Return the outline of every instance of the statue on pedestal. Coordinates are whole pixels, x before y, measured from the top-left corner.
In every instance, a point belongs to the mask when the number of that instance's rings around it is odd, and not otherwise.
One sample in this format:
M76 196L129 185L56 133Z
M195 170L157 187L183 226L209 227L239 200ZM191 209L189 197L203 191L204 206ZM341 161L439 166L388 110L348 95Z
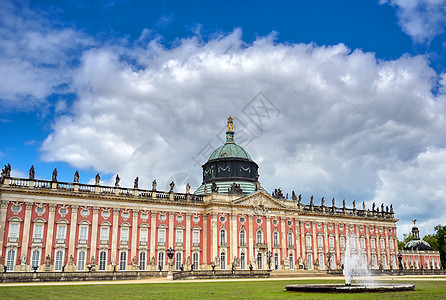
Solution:
M77 169L74 175L74 183L79 183L79 171L78 173Z
M34 180L35 178L35 173L34 166L32 165L29 171L29 180Z
M101 178L98 172L95 178L95 185L99 185L100 184L100 180Z

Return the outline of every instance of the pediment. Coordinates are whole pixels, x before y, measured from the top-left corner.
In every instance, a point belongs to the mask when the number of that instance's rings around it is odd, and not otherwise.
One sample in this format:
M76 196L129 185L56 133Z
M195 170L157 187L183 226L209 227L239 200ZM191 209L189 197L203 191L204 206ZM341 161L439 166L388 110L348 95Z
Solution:
M256 214L263 214L270 209L280 209L287 208L286 204L281 203L281 201L274 198L264 191L260 190L246 197L240 198L233 201L233 204L248 206L251 206Z

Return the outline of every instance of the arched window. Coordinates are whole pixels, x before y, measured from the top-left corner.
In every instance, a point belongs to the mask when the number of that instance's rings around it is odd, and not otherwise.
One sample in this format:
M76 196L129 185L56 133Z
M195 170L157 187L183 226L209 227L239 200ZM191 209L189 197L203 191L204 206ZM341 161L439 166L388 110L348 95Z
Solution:
M364 250L365 248L365 238L363 235L360 240L361 249Z
M372 251L373 250L375 250L376 246L375 242L375 238L373 237L371 237L370 242Z
M279 265L279 257L278 253L275 253L274 256L274 265L276 270L278 269Z
M199 268L199 254L198 252L194 252L192 256L192 261L194 268L193 266L193 270L198 270Z
M139 253L139 269L141 270L145 270L146 268L146 253L142 251L142 252Z
M259 229L256 234L256 239L258 244L261 244L263 242L262 233Z
M278 236L278 232L274 232L273 235L273 241L274 247L279 247Z
M381 251L384 251L385 249L385 239L383 238L380 239Z
M158 255L158 269L159 271L163 271L164 265L164 252L159 252Z
M225 254L223 251L220 255L220 269L223 270L225 269Z
M178 251L177 253L176 251L175 258L175 262L176 270L179 271L180 271L183 264L182 263L182 252Z
M31 264L32 268L39 267L40 263L40 251L38 250L34 250L32 253L32 260Z
M6 270L8 271L12 271L14 270L15 260L15 251L14 249L10 249L7 254L7 259Z
M105 271L106 265L106 259L107 255L106 251L101 251L99 254L99 271Z
M124 251L120 253L120 271L124 271L126 270L127 260L127 252L124 252Z
M257 269L261 270L262 268L262 255L263 254L259 253L257 255Z
M242 230L240 232L240 239L239 243L240 241L240 246L244 246L246 245L245 238L245 232L246 231Z
M293 247L293 235L290 231L290 233L288 233L288 247L291 248Z
M220 245L224 245L222 246L226 245L226 235L225 230L222 229L220 232Z
M289 254L289 266L290 270L293 270L294 268L294 261L293 254Z
M77 267L78 271L84 271L85 269L85 262L86 252L84 251L79 251L78 254L78 262Z
M245 255L246 254L242 253L240 255L240 267L242 270L246 269L246 266Z
M55 267L55 271L60 271L62 270L63 256L63 252L62 250L58 250L57 252L56 250Z

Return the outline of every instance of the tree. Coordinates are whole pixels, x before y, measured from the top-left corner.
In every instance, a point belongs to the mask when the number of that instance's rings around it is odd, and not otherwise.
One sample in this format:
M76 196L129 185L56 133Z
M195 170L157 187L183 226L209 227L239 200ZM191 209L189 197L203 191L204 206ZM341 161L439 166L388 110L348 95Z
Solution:
M428 234L423 237L423 240L427 242L433 249L434 250L438 251L439 249L438 241L437 240L437 236L434 234Z
M436 233L435 234L437 240L438 246L438 250L440 254L441 263L443 268L446 268L446 226L438 225L434 227Z

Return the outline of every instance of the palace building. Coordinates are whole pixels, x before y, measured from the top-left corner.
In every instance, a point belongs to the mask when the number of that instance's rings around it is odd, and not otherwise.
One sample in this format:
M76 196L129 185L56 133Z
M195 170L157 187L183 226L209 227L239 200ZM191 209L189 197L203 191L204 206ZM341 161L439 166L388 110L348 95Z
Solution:
M57 170L53 171L52 181L35 179L33 166L27 179L10 177L11 168L8 164L2 171L0 187L0 258L7 271L113 271L141 270L152 271L166 270L168 265L167 252L170 248L174 251L173 262L175 270L274 269L294 270L305 269L341 269L348 236L354 235L353 248L371 268L395 269L398 265L397 228L392 206L367 209L364 204L357 208L354 200L352 207L346 207L345 199L339 207L334 199L326 203L324 197L316 204L312 196L307 204L303 204L301 196L293 192L289 200L278 188L271 195L259 183L259 167L245 150L235 142L232 118L229 118L225 144L215 150L203 166L203 184L193 193L188 184L184 193L175 193L172 181L170 191L159 191L155 180L150 190L140 189L136 178L133 188L120 187L118 175L114 186L102 186L98 173L95 184L80 184L77 171L72 182L57 181ZM439 269L438 261L433 260L429 265Z

